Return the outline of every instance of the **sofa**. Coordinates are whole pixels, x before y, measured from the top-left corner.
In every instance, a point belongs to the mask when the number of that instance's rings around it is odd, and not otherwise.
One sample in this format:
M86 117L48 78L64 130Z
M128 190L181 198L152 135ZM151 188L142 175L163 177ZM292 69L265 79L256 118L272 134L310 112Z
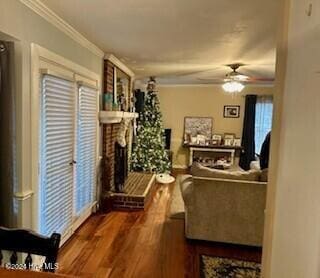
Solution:
M262 246L264 223L264 213L266 201L266 189L267 183L263 174L258 170L245 171L234 169L227 171L216 170L204 167L196 163L191 168L191 175L185 175L180 178L180 187L185 206L185 234L187 238L192 239L211 241L254 246Z

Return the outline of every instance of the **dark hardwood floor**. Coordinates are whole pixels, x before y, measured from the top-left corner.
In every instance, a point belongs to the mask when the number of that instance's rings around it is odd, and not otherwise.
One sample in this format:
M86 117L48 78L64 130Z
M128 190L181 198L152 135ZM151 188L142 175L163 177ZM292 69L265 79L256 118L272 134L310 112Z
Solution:
M171 194L174 184L169 185L157 185L157 191L147 211L132 212L114 211L107 214L97 214L92 216L82 225L71 239L64 245L59 254L59 273L85 277L112 277L116 278L127 277L150 277L154 278L161 277L199 277L199 262L200 254L212 255L240 259L245 259L259 262L261 258L261 250L258 249L221 244L186 240L184 236L184 220L168 218Z

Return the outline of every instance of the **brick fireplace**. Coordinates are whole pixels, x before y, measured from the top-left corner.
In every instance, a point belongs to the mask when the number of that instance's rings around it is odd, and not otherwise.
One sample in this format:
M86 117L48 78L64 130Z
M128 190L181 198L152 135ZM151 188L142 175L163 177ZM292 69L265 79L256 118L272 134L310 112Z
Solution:
M116 137L120 127L120 123L115 124L116 123L103 124L103 166L104 164L103 171L103 189L102 187L103 194L114 189L114 169L115 153L115 149ZM114 86L114 72L115 68L114 64L107 60L104 60L104 88L105 94L110 94L113 98Z
M130 159L132 146L133 128L133 120L138 114L134 113L133 104L131 101L133 73L117 59L113 55L104 61L104 101L112 99L113 103L104 106L104 110L100 111L100 123L103 124L103 134L102 147L103 155L101 174L102 172L101 205L104 211L114 208L121 209L144 209L149 201L153 191L155 179L155 175L146 173L138 173L130 172ZM123 130L123 125L129 126L125 136L126 146L120 146L117 141L117 137L120 129ZM118 93L119 81L121 85L123 83L117 79L120 76L127 81L127 86L122 92L121 100L125 99L124 103L120 101ZM120 188L116 188L117 181L121 184ZM123 174L127 177L126 181L123 180ZM117 160L120 167L116 167ZM123 94L124 90L128 94ZM124 120L123 124L120 123Z
M110 201L110 196L112 193L117 191L116 184L115 174L116 151L117 137L120 127L120 123L125 114L133 114L126 111L131 111L129 99L131 98L131 90L133 74L131 71L121 64L115 57L111 55L112 60L106 59L104 61L104 78L103 82L104 86L104 98L111 99L112 103L108 105L104 105L104 109L101 113L107 113L106 120L103 124L103 132L102 149L103 153L102 170L102 200ZM126 104L127 105L121 105L117 91L119 77L123 78L128 80L128 87L125 94ZM126 137L127 146L125 149L127 159L125 168L129 169L129 159L131 150L132 132L132 125L130 124ZM119 181L119 171L116 175ZM118 67L122 65L122 70ZM115 108L115 104L117 104Z
M110 191L114 190L115 182L114 184L115 164L115 151L116 137L120 127L120 124L104 124L103 129L103 165L104 163L103 172L103 191Z

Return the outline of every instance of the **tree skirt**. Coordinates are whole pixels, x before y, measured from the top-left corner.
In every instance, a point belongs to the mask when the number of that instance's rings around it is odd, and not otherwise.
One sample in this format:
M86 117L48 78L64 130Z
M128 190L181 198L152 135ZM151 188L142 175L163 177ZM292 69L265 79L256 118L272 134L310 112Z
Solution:
M158 183L167 184L169 184L175 181L175 178L173 177L169 174L163 173L164 174L160 174L156 175L156 179Z
M201 255L200 264L200 276L204 278L230 278L257 278L261 277L261 265L258 263L246 261L224 258L207 256L205 255Z

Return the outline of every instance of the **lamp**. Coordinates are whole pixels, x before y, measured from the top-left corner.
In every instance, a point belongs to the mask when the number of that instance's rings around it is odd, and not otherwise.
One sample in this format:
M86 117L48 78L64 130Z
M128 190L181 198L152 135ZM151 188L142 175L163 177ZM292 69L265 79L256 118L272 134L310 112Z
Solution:
M228 93L239 93L243 90L245 86L241 83L237 81L234 81L230 80L228 81L222 85L223 90Z

